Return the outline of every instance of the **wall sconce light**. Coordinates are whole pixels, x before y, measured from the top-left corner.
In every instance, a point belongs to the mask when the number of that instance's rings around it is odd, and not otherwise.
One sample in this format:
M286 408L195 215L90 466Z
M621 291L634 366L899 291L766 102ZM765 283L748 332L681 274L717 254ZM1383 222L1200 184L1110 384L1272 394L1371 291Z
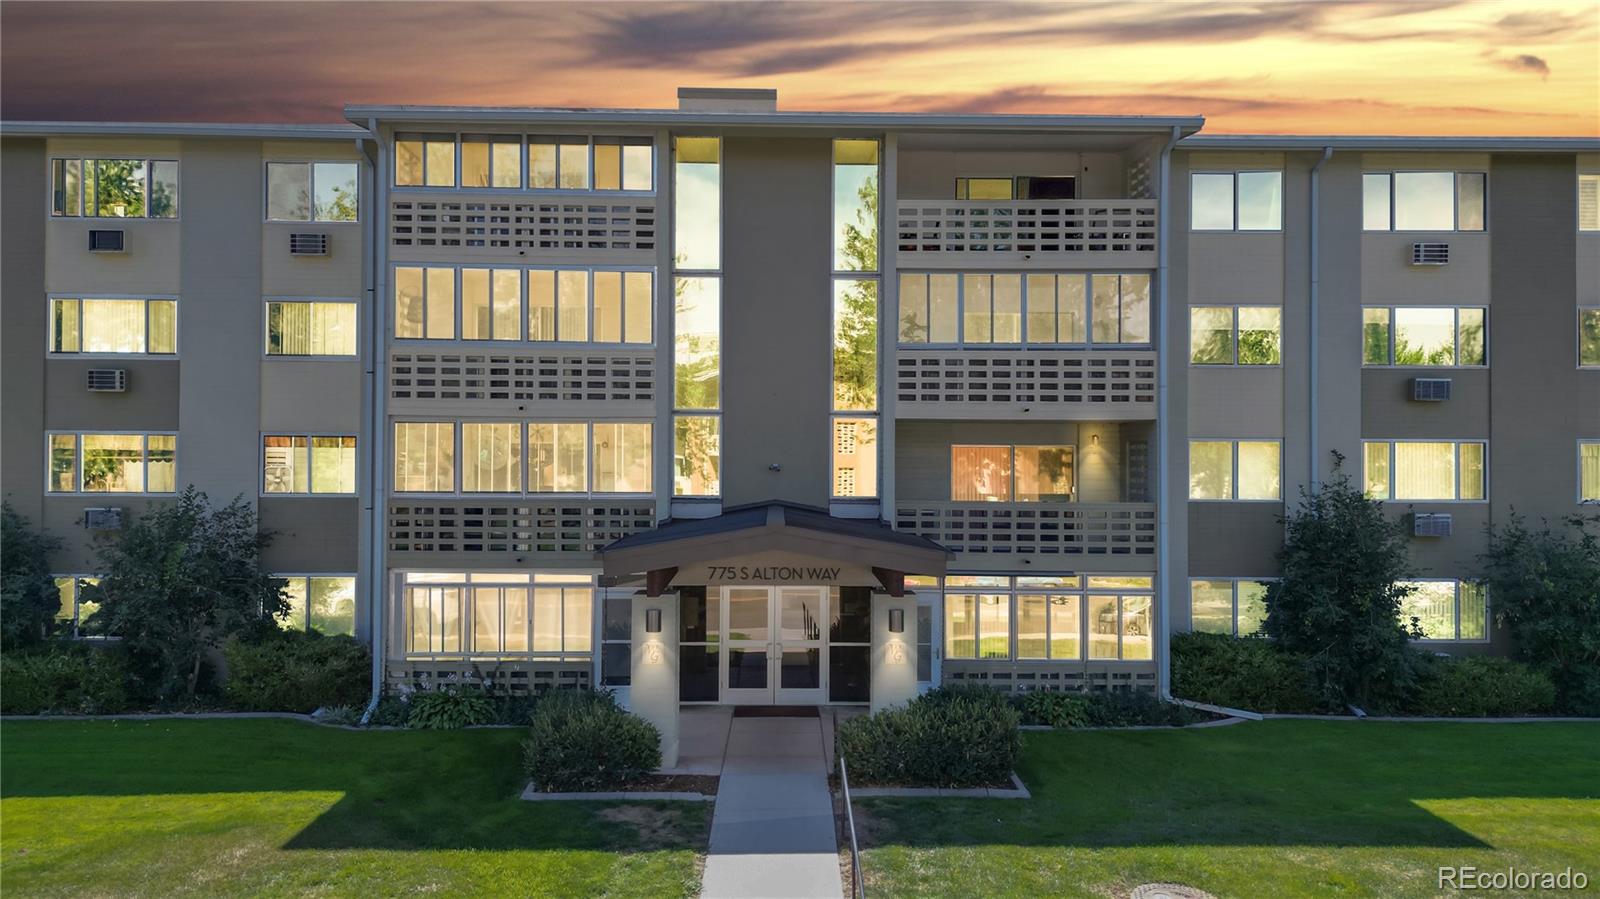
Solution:
M1097 433L1091 435L1091 444L1097 446L1100 441L1100 437Z
M894 608L888 611L889 616L888 629L891 633L903 633L905 629L903 609Z
M658 634L662 631L662 610L658 608L650 608L646 610L646 616L645 629L647 633Z

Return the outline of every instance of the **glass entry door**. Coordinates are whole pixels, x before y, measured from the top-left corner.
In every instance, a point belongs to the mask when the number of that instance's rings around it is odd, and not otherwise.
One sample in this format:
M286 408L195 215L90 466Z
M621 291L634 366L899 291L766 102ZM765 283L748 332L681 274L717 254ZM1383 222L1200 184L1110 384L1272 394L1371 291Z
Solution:
M729 587L723 589L722 702L732 704L815 704L826 702L826 643L824 631L828 590L818 587Z

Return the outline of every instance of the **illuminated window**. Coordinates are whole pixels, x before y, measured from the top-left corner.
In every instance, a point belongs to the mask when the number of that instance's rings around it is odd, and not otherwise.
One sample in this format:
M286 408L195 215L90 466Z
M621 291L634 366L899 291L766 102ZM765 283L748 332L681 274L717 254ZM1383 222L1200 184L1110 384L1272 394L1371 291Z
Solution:
M514 189L522 186L521 170L522 138L516 135L469 135L461 137L461 186L465 188L491 188Z
M176 493L176 434L133 434L53 433L46 436L50 452L48 493Z
M1265 597L1269 586L1263 581L1247 579L1195 579L1190 581L1191 591L1191 628L1198 632L1238 636L1248 636L1258 633L1266 617Z
M267 494L354 494L356 490L356 436L263 435L263 492Z
M456 270L450 267L402 267L394 268L395 326L395 338L453 339L455 335Z
M405 575L404 625L405 653L410 658L450 657L533 658L588 660L593 641L594 578L588 574L525 572L510 573L472 573L412 572Z
M1363 441L1363 465L1365 492L1368 499L1383 500L1475 501L1486 499L1486 443L1478 441L1459 442L1451 441Z
M1482 307L1364 307L1362 328L1363 364L1428 367L1481 366L1486 364L1486 309Z
M291 630L313 630L329 636L341 635L353 636L355 631L356 579L353 575L276 575L287 581L284 590L290 606L288 618L279 620L280 627Z
M270 301L266 304L267 332L265 354L276 356L357 356L357 304L353 302L323 301Z
M155 300L137 299L52 299L51 304L51 353L121 354L172 354L176 352L176 301L168 299Z
M395 141L394 182L396 186L453 187L456 183L456 140L453 134L398 134Z
M1401 624L1409 630L1413 625L1420 629L1422 641L1486 641L1488 637L1488 602L1486 589L1482 584L1453 580L1418 580L1398 582L1402 586L1410 588L1409 594L1401 599L1399 617Z
M1189 499L1194 500L1277 500L1281 498L1281 457L1279 441L1227 440L1190 440L1189 445Z
M1198 306L1190 308L1191 363L1197 365L1275 365L1281 363L1281 307L1221 306Z

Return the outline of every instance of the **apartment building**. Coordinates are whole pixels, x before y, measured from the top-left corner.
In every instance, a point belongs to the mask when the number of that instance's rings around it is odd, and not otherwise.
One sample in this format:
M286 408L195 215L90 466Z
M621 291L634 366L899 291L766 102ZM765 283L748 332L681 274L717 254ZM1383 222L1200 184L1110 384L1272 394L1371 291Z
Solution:
M676 110L350 106L347 127L7 124L4 129L4 484L11 503L69 540L60 557L64 618L81 617L73 584L94 574L88 539L191 483L217 498L252 496L298 605L293 625L369 638L384 683L476 673L518 688L606 685L656 716L682 703L890 703L936 683L975 682L1005 689L1164 689L1167 634L1188 628L1244 634L1258 627L1286 504L1331 473L1332 459L1414 529L1413 556L1425 579L1412 602L1430 641L1453 653L1502 649L1485 592L1469 580L1486 526L1516 512L1558 518L1600 498L1600 140L1208 136L1202 118L783 112L773 91L681 89Z

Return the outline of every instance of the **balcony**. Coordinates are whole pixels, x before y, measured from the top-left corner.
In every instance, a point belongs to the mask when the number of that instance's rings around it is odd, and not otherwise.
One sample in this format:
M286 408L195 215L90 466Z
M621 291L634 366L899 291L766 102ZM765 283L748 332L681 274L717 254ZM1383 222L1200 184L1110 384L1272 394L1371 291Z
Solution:
M968 348L912 349L901 347L895 353L896 418L983 420L1037 420L1092 419L1122 421L1156 419L1157 355L1154 350L1105 350L1035 349L981 350Z
M963 502L906 500L896 503L895 529L932 539L958 555L951 568L1013 570L1025 561L1040 566L1038 570L1112 569L1149 570L1156 556L1156 506L1152 503Z
M1041 269L1098 267L1112 269L1154 268L1157 264L1157 200L1151 199L1017 200L986 200L904 199L897 202L896 235L899 268L1003 267Z
M655 264L658 219L656 198L648 196L570 196L534 198L523 192L488 194L476 190L468 192L394 194L389 209L389 244L391 257L398 260L427 260L529 262L544 258L580 256L595 262L651 265Z
M397 345L391 349L387 377L389 412L404 415L508 415L523 412L531 405L553 412L647 417L655 415L656 372L654 348L642 346L636 349L578 346L535 350L522 343L519 350L427 343L414 346Z
M622 499L466 498L415 498L397 495L390 499L386 533L391 565L438 562L437 553L471 559L494 553L592 560L594 553L608 542L655 527L655 505L652 499Z

